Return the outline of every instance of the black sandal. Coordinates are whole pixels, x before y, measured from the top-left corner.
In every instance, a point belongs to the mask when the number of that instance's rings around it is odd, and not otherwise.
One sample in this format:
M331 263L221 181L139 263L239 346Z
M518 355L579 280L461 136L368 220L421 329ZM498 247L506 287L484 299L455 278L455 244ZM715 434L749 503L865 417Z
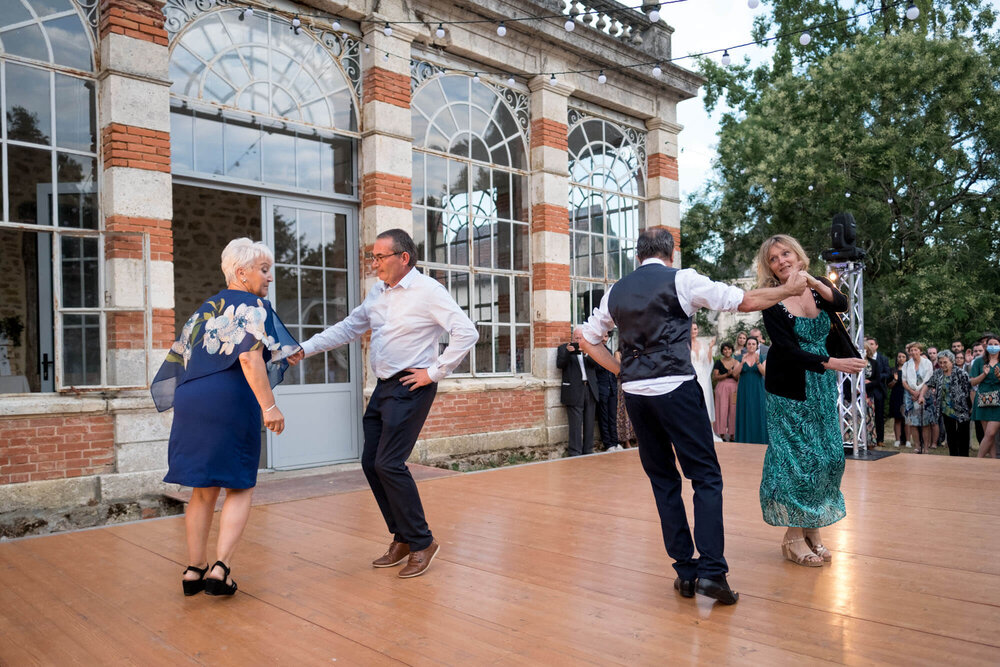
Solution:
M190 580L182 579L184 596L192 596L205 590L205 575L209 569L207 564L205 568L199 568L189 565L182 574L182 576L190 571L200 575L200 579Z
M206 578L204 581L205 594L212 596L232 596L237 590L237 585L235 581L230 584L226 584L226 579L229 579L230 569L222 561L218 561L210 568L221 567L224 572L224 578L220 580L212 578Z

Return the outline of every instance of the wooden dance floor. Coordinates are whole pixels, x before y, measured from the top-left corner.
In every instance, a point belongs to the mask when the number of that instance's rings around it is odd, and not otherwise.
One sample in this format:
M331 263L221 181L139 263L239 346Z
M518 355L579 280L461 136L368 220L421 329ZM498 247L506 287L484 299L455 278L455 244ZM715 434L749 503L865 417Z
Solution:
M834 553L833 564L814 570L783 561L778 547L782 530L762 523L757 496L763 446L719 444L725 480L727 551L733 586L742 593L739 604L727 608L702 597L682 599L671 589L674 576L663 548L651 492L634 450L426 480L419 485L441 552L426 576L400 581L394 569L372 569L370 561L383 553L389 538L368 490L255 507L233 568L241 590L232 599L181 596L180 576L185 560L183 519L177 517L0 544L0 664L291 665L530 665L797 664L1000 665L1000 461L904 455L873 462L848 461L843 485L849 516L824 534Z

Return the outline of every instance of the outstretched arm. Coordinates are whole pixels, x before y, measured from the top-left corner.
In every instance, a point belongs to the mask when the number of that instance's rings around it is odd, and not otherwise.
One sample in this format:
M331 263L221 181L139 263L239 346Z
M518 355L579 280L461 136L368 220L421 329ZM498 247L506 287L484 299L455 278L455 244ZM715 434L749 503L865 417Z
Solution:
M807 285L806 272L802 271L791 275L786 283L776 287L755 289L745 293L743 299L738 308L739 312L750 312L764 310L787 298L803 293Z
M620 363L603 344L592 344L586 338L581 336L579 342L581 349L589 355L593 360L606 369L617 375L620 370Z

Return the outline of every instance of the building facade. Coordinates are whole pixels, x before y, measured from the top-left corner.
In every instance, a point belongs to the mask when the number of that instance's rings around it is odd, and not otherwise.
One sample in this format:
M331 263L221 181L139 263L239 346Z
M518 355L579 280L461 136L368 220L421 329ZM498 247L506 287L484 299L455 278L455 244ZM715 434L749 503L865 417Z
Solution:
M480 341L454 376L443 382L413 459L426 462L493 450L558 444L567 438L554 353L609 285L635 267L634 242L641 228L661 225L679 237L676 104L695 95L702 79L670 63L670 27L610 1L492 0L467 6L441 2L157 0L7 0L0 22L0 101L6 114L2 133L0 251L0 513L107 501L161 491L171 414L155 412L147 388L181 324L200 303L223 286L218 254L229 240L243 235L269 243L277 257L271 302L294 335L304 339L339 320L361 301L374 279L362 258L379 232L398 226L411 232L418 246L420 268L443 283L479 329ZM363 342L311 358L290 371L276 393L289 425L283 435L264 434L261 469L293 469L359 460L363 403L373 383Z

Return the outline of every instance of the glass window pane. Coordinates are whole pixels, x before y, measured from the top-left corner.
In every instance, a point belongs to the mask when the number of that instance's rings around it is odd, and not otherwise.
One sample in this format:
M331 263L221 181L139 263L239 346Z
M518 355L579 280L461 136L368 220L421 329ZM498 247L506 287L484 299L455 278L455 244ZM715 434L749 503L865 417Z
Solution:
M515 223L503 220L499 220L495 225L496 232L495 245L495 254L496 268L510 270L512 265L512 248L511 243L512 227Z
M431 207L443 208L447 195L448 170L447 159L431 155L426 155L426 204Z
M171 156L172 170L185 169L194 170L192 137L193 129L193 119L192 115L174 109L171 113Z
M319 267L323 266L322 237L322 212L298 209L298 218L299 262L302 266L310 266Z
M274 251L276 264L297 264L297 256L296 210L287 207L275 207L273 215L273 220L275 244Z
M296 185L296 175L295 137L293 132L268 128L265 130L263 159L264 169L264 180L273 184Z
M69 308L93 308L99 306L98 262L98 238L63 237L61 253L62 288L62 306Z
M224 130L225 136L225 154L226 160L225 171L227 175L237 178L259 181L261 177L261 149L262 135L260 127L252 123L245 123L227 119Z
M100 337L99 314L67 314L62 317L63 350L62 348L63 362L62 384L66 386L98 385L100 381Z
M326 370L328 353L320 353L304 359L300 364L303 368L303 384L324 384L326 381ZM322 327L302 327L303 336L305 337L299 340L306 340L317 333L323 331Z
M496 321L496 306L493 292L492 275L477 274L475 277L475 316L472 320L477 323L484 322L492 322Z
M412 156L412 177L411 200L412 204L423 204L425 195L424 178L424 154L415 152Z
M519 271L525 271L529 269L529 240L528 225L524 224L515 224L512 227L513 240L512 238L513 254L513 269Z
M323 213L323 235L325 246L325 261L328 268L347 269L347 216L342 213L331 214Z
M418 261L426 261L427 257L426 252L426 210L420 207L414 207L412 211L413 220L412 225L414 243L417 250L417 255Z
M450 283L450 289L451 295L458 305L469 318L473 320L473 315L470 309L469 274L466 272L455 271L451 272Z
M275 275L274 286L275 299L274 308L280 319L287 325L294 325L299 323L298 293L298 276L299 270L295 267L276 266L274 270Z
M473 220L473 251L474 265L479 267L492 268L493 227L488 219L477 218Z
M443 220L443 215L440 211L427 210L427 235L426 239L427 247L427 260L436 263L447 263L447 243Z
M501 373L512 373L512 328L508 326L500 326L494 328L494 372Z
M221 121L215 118L210 118L202 116L196 116L194 121L195 127L195 169L200 172L219 175L224 174L223 153L223 125Z
M3 32L3 46L5 53L45 62L49 62L49 56L45 41L39 25L30 25L13 30Z
M8 139L46 145L50 144L52 125L50 90L50 73L37 68L6 63L6 107L5 112L7 125ZM9 33L5 33L3 37L6 49Z
M96 118L94 112L94 82L56 74L55 79L56 136L58 146L73 149L92 152L96 151Z
M511 219L513 216L512 203L512 195L510 183L510 179L511 175L507 172L497 170L493 170L492 175L492 186L494 189L494 197L496 204L496 214L498 218Z
M531 373L531 352L530 327L526 326L515 327L515 373Z
M59 225L66 221L67 226L96 229L98 224L97 217L98 203L96 177L96 158L60 153L57 156L57 169L60 197ZM63 203L67 205L67 210L62 208Z
M591 275L596 278L601 279L605 278L604 271L604 237L595 234L592 238Z
M495 292L494 296L496 305L495 309L498 322L504 323L511 322L512 311L511 302L511 291L510 287L511 277L498 275L494 276Z
M326 325L330 326L346 318L349 313L348 290L348 276L346 271L333 271L329 270L325 272L326 292Z
M590 265L590 250L589 235L580 233L573 233L573 274L579 276L588 276Z
M445 214L445 218L447 230L447 236L449 244L449 263L457 265L465 266L469 264L469 259L468 238L469 234L468 225L468 218L463 214L452 214Z
M40 206L37 200L37 192L40 187L51 195L52 189L51 164L51 152L47 150L8 145L8 166L9 212L11 221L47 225L51 224L51 211L43 201Z
M296 158L298 187L318 190L323 188L321 168L321 144L313 138L309 137L298 136L296 142L297 151Z
M302 324L325 326L324 317L323 271L319 269L308 269L302 268L300 272L300 292L302 315Z
M97 229L98 225L97 197L96 193L64 193L58 196L57 224L61 227L92 229Z
M479 338L473 350L475 358L475 373L493 373L493 343L494 327L487 325L478 325L477 330L479 334Z
M78 16L68 16L45 22L44 26L50 40L55 63L76 69L89 71L93 69L92 58L92 49L85 29Z
M531 322L530 298L529 279L526 277L514 277L514 284L515 322L527 324Z

